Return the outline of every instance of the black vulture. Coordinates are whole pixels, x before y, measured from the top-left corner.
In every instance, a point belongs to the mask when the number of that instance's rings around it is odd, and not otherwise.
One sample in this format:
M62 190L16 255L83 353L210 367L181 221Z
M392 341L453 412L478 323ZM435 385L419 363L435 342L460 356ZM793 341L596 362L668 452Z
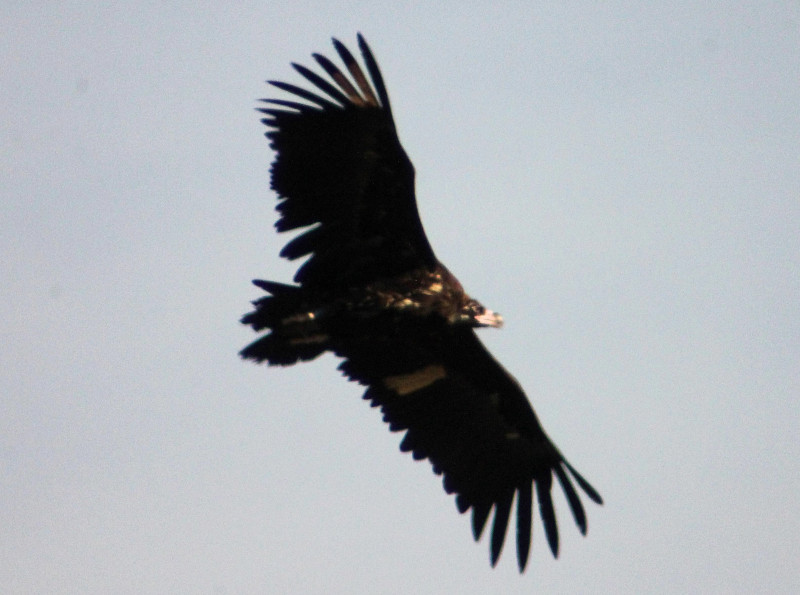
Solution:
M406 431L400 447L417 459L429 459L462 514L472 508L472 530L478 541L494 508L490 549L492 566L501 554L515 494L517 502L516 534L518 566L524 572L530 550L534 486L545 534L554 557L558 552L558 534L551 492L554 476L561 486L579 530L585 534L588 522L573 480L593 502L603 503L597 491L568 463L543 430L519 383L488 353L474 331L481 326L501 327L502 318L469 296L448 269L436 259L419 218L414 191L414 168L399 141L382 75L364 38L357 38L369 79L347 48L334 38L333 43L351 78L324 55L313 56L328 78L296 63L292 66L315 87L314 91L274 80L269 83L293 95L294 99L266 99L262 111L270 145L276 154L271 170L271 187L279 196L277 231L304 230L283 248L281 256L292 260L307 257L290 284L259 280L253 282L269 294L254 302L255 309L241 320L263 335L240 353L245 358L276 365L290 365L330 351L343 359L339 370L367 387L363 398L380 408L392 431Z

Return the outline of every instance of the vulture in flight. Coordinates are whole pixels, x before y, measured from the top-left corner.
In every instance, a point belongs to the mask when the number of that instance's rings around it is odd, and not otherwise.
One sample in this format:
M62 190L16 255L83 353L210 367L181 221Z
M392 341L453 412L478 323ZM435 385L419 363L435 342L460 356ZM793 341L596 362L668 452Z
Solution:
M380 409L391 431L406 431L399 448L417 459L428 459L462 514L471 509L474 540L479 539L493 510L490 552L493 567L501 554L515 496L517 561L521 573L527 564L532 535L534 487L545 535L554 556L558 554L558 533L551 491L555 476L580 532L586 534L586 515L575 483L594 503L603 503L599 493L570 465L544 431L519 383L497 362L476 336L477 327L501 327L502 317L469 296L452 273L435 256L421 224L415 200L414 169L399 140L381 73L364 37L357 38L369 79L348 49L335 38L332 42L350 77L324 55L312 55L329 79L299 64L292 65L315 89L311 90L275 80L269 83L295 97L291 99L266 99L262 111L270 145L276 154L271 169L271 188L279 195L277 231L303 230L283 247L280 256L291 260L307 258L294 277L295 285L257 279L253 283L267 293L241 321L263 335L240 352L243 358L285 366L312 359L329 350L343 359L338 369L367 388L363 398Z

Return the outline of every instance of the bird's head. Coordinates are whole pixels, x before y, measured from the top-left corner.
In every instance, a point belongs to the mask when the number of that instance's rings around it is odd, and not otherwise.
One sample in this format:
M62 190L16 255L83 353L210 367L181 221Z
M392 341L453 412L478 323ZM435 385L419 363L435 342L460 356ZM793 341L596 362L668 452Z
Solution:
M498 313L486 308L481 304L475 300L470 300L464 312L464 315L473 327L491 327L500 328L503 324L503 317Z

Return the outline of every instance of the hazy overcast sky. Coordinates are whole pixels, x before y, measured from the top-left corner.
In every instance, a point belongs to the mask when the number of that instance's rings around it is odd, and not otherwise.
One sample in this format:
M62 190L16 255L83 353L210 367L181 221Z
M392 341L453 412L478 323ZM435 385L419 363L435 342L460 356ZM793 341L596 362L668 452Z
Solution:
M800 4L793 2L670 3L670 8L644 8L642 3L439 2L293 2L177 3L4 2L0 8L0 194L0 280L0 589L5 593L798 593L800 583ZM302 82L289 62L312 64L311 51L333 55L332 34L355 50L355 32L364 32L382 68L403 144L415 165L421 214L435 251L474 296L506 317L505 329L480 332L487 345L524 386L551 438L607 500L602 508L587 502L589 536L580 538L560 493L555 498L562 536L560 558L551 559L537 516L529 571L518 576L511 538L496 570L490 569L487 539L473 544L468 517L460 516L428 464L412 461L353 384L341 379L332 356L292 368L272 369L240 361L236 353L255 336L237 321L259 295L250 278L290 279L295 266L282 261L267 173L272 157L253 106L268 93L266 78Z

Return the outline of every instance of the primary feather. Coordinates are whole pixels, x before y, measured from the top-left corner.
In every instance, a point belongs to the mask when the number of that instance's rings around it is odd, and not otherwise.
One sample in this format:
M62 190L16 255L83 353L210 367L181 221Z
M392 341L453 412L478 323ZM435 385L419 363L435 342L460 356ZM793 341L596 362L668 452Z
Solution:
M308 258L295 275L296 286L261 280L253 282L267 292L241 321L267 333L240 352L243 357L276 365L290 365L330 351L344 359L339 370L367 387L364 397L381 410L392 431L406 431L400 447L417 459L428 458L462 513L472 509L473 536L478 541L494 509L490 544L491 564L497 563L504 543L513 502L516 496L517 557L520 571L525 570L531 542L534 487L545 534L553 555L558 554L558 530L550 492L555 474L580 532L586 533L586 515L572 480L593 502L603 503L598 493L563 457L544 432L520 385L487 351L473 330L482 326L501 326L502 318L466 294L457 279L436 259L419 219L414 191L414 169L398 139L387 94L377 63L361 34L357 37L369 79L346 47L336 40L332 41L350 77L319 53L313 56L330 80L299 64L293 66L316 90L275 81L270 83L302 100L266 99L263 122L276 155L271 172L272 189L279 195L277 231L304 230L284 247L280 255L289 259Z

